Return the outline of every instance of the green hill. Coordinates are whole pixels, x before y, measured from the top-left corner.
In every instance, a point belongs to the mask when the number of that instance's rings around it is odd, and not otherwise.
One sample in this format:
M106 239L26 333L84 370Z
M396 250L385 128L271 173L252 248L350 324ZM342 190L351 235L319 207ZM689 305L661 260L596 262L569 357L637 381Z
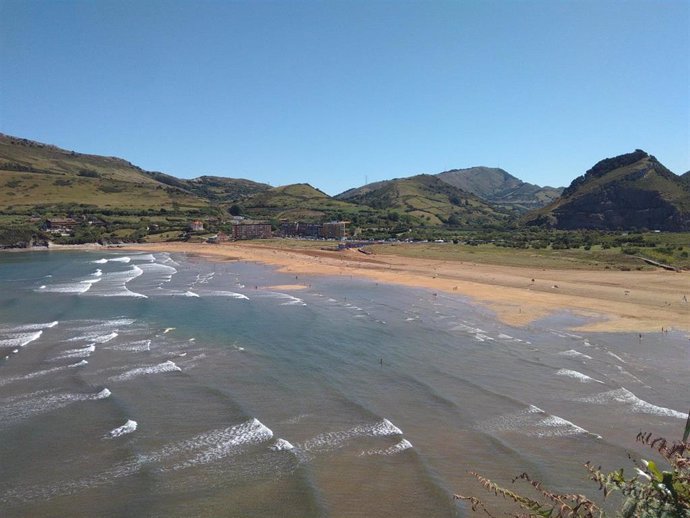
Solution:
M562 229L600 229L605 230L634 229L667 230L671 231L690 230L690 186L684 180L667 169L654 157L641 150L600 161L583 175L575 179L559 198L549 205L526 215L523 221L529 225L538 225Z
M164 209L176 212L196 211L207 208L212 204L229 203L269 189L270 186L246 180L205 176L191 180L181 179L162 173L145 171L125 160L118 158L84 154L29 140L0 134L0 211L21 212L39 207L69 210L70 206L90 207L101 210L141 212Z
M273 219L287 219L295 221L320 221L326 219L347 219L351 216L361 211L360 207L331 197L319 190L306 183L301 183L272 188L263 192L254 195L241 202L246 214L256 218Z
M453 186L432 175L419 175L408 178L396 179L367 185L358 189L352 189L336 196L340 199L382 210L395 210L408 215L421 222L433 225L447 224L469 228L507 223L508 217L474 195Z
M524 182L500 168L477 167L462 169L456 169L440 173L436 176L445 182L476 195L484 200L505 208L523 212L544 206L553 201L561 194L563 188L542 187Z
M207 206L208 202L198 196L179 187L161 183L141 169L122 159L83 154L28 140L0 134L0 210L15 210L30 209L37 206L49 207L54 206L86 205L103 209L143 211L149 208L175 210L192 210Z
M690 171L689 171L685 173L681 175L680 176L681 180L687 185L690 185Z

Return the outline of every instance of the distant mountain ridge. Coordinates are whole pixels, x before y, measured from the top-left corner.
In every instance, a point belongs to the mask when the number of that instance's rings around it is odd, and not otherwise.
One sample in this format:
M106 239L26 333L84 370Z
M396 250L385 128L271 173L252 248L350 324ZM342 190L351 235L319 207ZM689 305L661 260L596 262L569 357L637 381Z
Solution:
M204 214L213 214L221 218L229 213L274 221L287 220L321 221L331 219L351 220L353 225L377 229L395 228L398 234L419 226L446 226L459 229L504 228L518 223L517 214L544 203L521 217L520 223L564 229L626 230L635 229L690 230L690 171L677 177L654 157L641 150L600 161L575 180L554 199L559 189L529 185L499 168L479 167L446 171L437 175L426 174L377 182L348 190L333 198L306 183L275 187L250 180L205 175L192 179L181 179L161 172L147 171L121 158L84 154L26 139L0 134L0 212L11 215L56 214L97 212L138 217L154 214L167 218L174 214L178 221Z
M371 207L376 209L400 211L433 225L449 224L470 227L499 224L507 221L507 216L473 194L453 186L433 175L422 175L378 182L355 189L351 189L335 197L338 199Z
M515 177L502 169L480 166L462 169L454 169L440 173L436 176L442 180L454 186L474 194L485 200L503 207L523 212L544 206L556 199L562 193L562 188L544 187L527 183Z
M539 225L562 229L593 229L610 230L649 229L675 231L690 230L690 185L683 177L677 176L660 163L655 157L639 149L633 152L602 160L596 164L583 175L575 179L554 202L525 216L524 222L529 225Z
M523 213L533 209L545 206L555 200L562 193L563 188L543 187L527 183L513 176L503 169L480 166L462 169L455 169L432 175L451 186L472 194L485 201L505 209ZM348 190L335 197L339 199L346 200L360 198L367 193L384 187L386 183L398 180L384 180Z

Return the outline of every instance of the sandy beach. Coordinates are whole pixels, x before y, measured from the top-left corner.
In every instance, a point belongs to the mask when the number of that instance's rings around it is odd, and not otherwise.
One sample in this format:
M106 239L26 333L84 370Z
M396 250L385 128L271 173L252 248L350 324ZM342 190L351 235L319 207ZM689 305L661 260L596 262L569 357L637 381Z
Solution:
M474 263L410 258L385 254L365 255L355 250L335 251L308 249L287 249L254 242L216 245L189 243L159 243L127 246L132 249L202 255L211 259L256 262L277 267L279 271L295 275L294 288L308 284L308 275L350 276L380 282L424 288L466 296L494 311L499 319L511 325L522 326L556 312L567 311L591 319L579 330L649 333L666 329L690 332L690 305L686 300L690 293L690 273L660 270L640 271L563 270L501 266Z

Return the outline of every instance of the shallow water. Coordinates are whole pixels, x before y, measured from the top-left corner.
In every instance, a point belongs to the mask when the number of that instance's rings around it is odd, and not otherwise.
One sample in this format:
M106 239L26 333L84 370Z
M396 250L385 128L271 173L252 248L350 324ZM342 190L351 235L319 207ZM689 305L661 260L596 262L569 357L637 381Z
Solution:
M625 448L646 453L633 443L639 429L680 438L688 405L689 340L681 334L588 334L563 331L576 320L561 314L517 330L497 322L489 312L459 297L373 283L350 278L290 277L260 266L237 263L215 263L169 254L38 252L0 256L0 507L6 516L463 516L467 507L451 499L454 493L485 495L467 470L479 472L504 483L525 470L557 490L596 492L581 465L591 459L609 469L628 465ZM299 282L310 286L303 291L280 292L264 287Z

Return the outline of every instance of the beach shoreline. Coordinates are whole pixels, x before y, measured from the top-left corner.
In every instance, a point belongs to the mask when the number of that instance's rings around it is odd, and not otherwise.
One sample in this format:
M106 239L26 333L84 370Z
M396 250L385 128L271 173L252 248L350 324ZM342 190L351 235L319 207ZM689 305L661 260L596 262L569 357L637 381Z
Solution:
M495 312L497 318L506 324L521 327L559 312L569 312L589 321L573 329L595 332L629 332L640 333L659 332L663 329L690 332L690 305L685 301L690 293L690 274L660 270L636 271L547 269L413 258L378 253L367 256L355 250L330 251L312 248L287 248L256 242L216 244L169 242L118 246L116 250L133 250L190 254L213 260L253 262L273 266L280 272L295 276L295 286L309 283L303 276L348 276L367 279L375 282L421 288L463 296Z

